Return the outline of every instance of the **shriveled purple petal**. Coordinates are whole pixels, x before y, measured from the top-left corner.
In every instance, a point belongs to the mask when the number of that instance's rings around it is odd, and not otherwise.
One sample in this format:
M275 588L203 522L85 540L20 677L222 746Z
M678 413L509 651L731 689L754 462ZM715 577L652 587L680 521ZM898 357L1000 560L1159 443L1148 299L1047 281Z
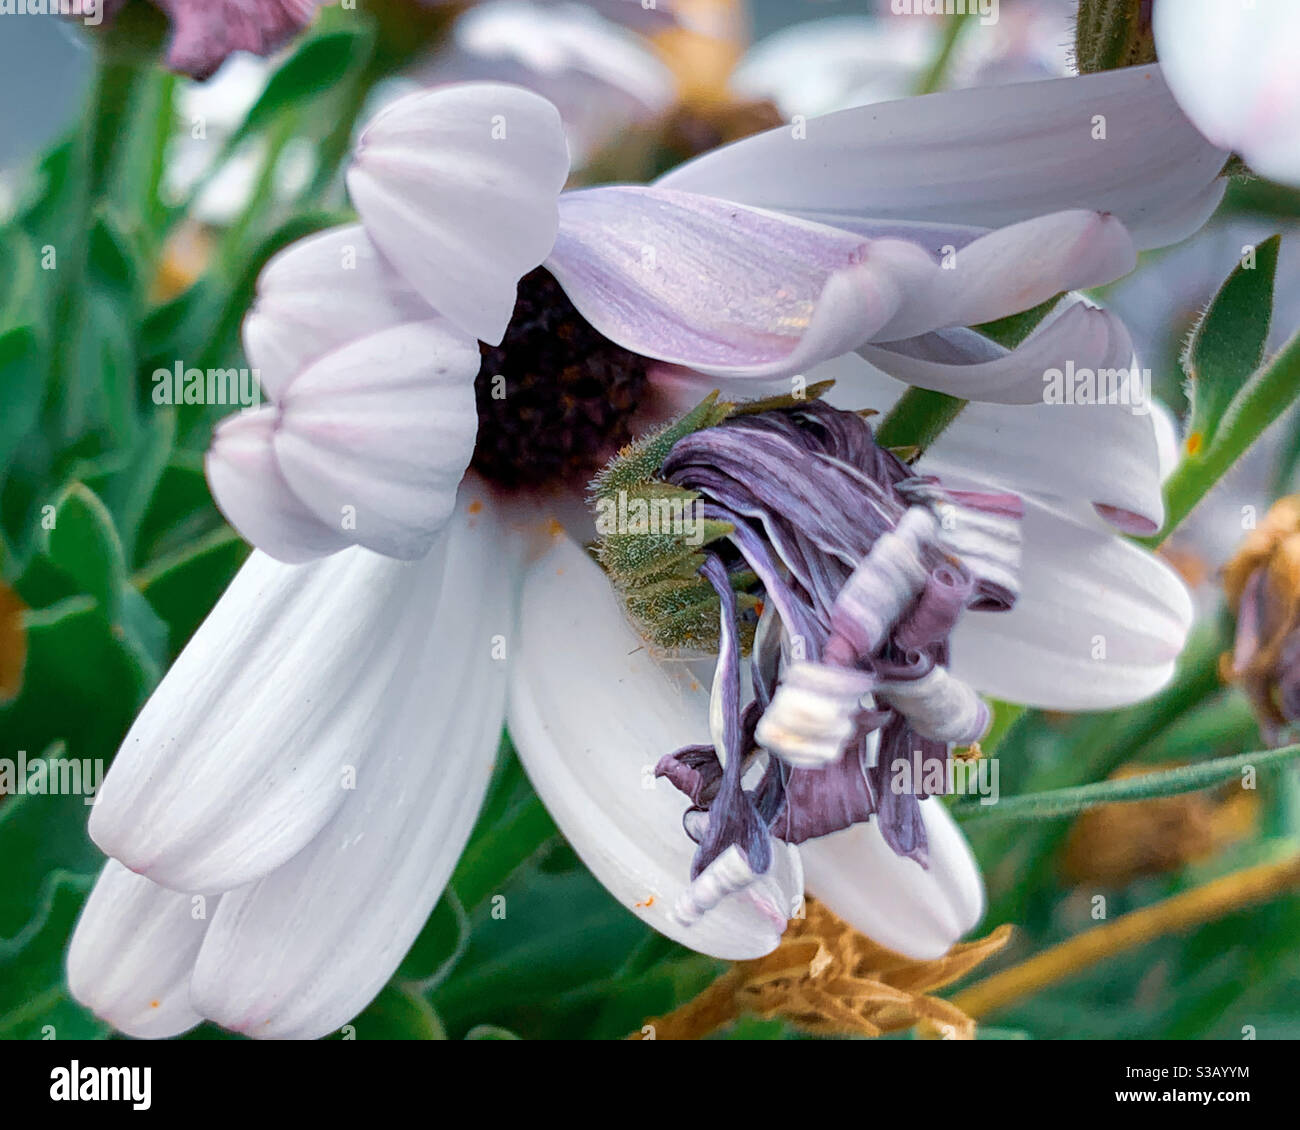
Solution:
M781 775L784 783L779 806L771 821L773 835L788 843L798 844L870 819L876 810L877 799L869 779L867 764L878 736L873 732L849 745L837 760L821 768L793 768L774 758L769 762L768 773Z
M895 716L882 730L880 738L880 754L870 774L877 799L877 820L882 835L896 854L914 860L923 867L928 867L928 840L919 805L920 800L926 796L925 785L926 775L935 762L945 763L948 755L947 744L923 738L916 734L901 716Z
M716 796L723 771L713 746L687 746L660 759L655 770L655 776L665 778L675 787L690 799L695 806L706 808Z
M843 660L849 662L869 657L884 643L892 626L926 586L931 574L924 558L934 547L939 524L931 510L918 506L908 509L894 530L880 536L840 591L831 612L833 636L828 651L828 657L837 640L847 644L850 653Z
M710 554L701 570L718 595L721 607L721 640L711 704L711 722L720 759L725 753L725 762L716 795L709 809L709 823L692 864L692 879L696 879L724 852L733 846L739 848L754 874L766 873L771 863L771 846L768 831L751 798L742 788L745 748L740 699L740 649L736 626L737 606L736 597L725 568L717 556Z
M894 631L894 645L905 651L918 650L947 639L975 592L975 580L969 570L956 562L945 562L928 575L924 587L914 606L900 621Z

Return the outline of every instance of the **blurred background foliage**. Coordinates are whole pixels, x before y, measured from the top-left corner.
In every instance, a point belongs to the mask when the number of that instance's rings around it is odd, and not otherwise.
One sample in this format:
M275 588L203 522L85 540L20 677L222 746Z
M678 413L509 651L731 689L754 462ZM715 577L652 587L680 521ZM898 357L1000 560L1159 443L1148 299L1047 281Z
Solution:
M0 46L6 110L0 155L0 754L111 759L133 716L249 552L210 503L201 458L218 409L151 402L155 368L243 366L238 330L260 268L279 247L349 217L338 173L358 122L393 77L439 48L457 11L387 0L324 10L309 33L268 64L254 95L196 139L186 101L198 88L151 62L123 33L89 49L80 30L8 18ZM725 967L660 937L612 899L563 842L506 744L487 804L451 885L395 979L343 1036L476 1039L623 1036L702 991ZM1076 815L994 819L977 806L960 811L988 878L990 909L981 930L1011 921L1017 932L989 969L1009 966L1096 925L1099 896L1106 921L1242 869L1300 852L1300 795L1293 770L1263 770L1251 796L1232 784ZM1260 507L1294 484L1300 432L1293 413L1279 422L1169 546L1205 613L1173 687L1151 702L1109 715L1064 717L1000 706L996 741L1004 797L1095 784L1121 772L1211 762L1264 746L1245 698L1220 680L1219 659L1232 634L1215 587L1215 571L1241 535L1240 506ZM1120 952L1000 1007L978 1031L983 1038L1240 1038L1248 1025L1262 1038L1300 1038L1300 898L1290 893ZM102 858L88 839L82 797L0 796L0 1038L108 1037L107 1028L67 998L62 969L64 945ZM1157 377L1157 393L1179 414L1187 409L1179 353L1188 331L1247 245L1283 231L1270 350L1300 322L1293 238L1300 195L1255 181L1234 185L1218 219L1193 242L1158 253L1102 296L1122 310ZM872 10L875 5L769 3L754 6L758 33L807 19ZM911 87L956 81L952 37L934 26ZM747 1019L723 1034L735 1038L799 1038L788 1023ZM199 205L236 162L243 184L212 219ZM199 172L178 191L169 173L198 142L207 150ZM225 1038L209 1027L188 1038Z

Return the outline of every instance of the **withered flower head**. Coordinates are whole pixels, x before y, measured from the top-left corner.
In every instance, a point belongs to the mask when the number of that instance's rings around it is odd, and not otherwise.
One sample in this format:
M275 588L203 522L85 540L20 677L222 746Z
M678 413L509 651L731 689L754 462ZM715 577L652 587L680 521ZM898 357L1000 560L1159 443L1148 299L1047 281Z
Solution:
M652 1028L655 1039L696 1039L744 1015L786 1020L803 1031L819 1035L873 1037L923 1024L927 1032L948 1038L972 1039L976 1022L953 1003L930 994L958 980L1002 948L1010 938L1012 927L1004 924L983 939L956 945L936 960L912 960L883 947L847 925L821 903L809 899L804 917L793 920L776 950L760 959L736 963L730 972L693 1001L670 1015L649 1020L637 1035L644 1039Z
M1233 653L1224 656L1221 667L1224 678L1239 684L1254 704L1265 739L1279 745L1286 731L1300 719L1300 495L1278 500L1258 528L1251 532L1223 573L1224 590L1237 623Z
M1129 802L1100 805L1083 813L1074 823L1065 847L1063 870L1070 881L1122 886L1139 877L1170 872L1192 862L1209 857L1228 844L1248 835L1254 824L1257 806L1255 796L1234 783L1219 789ZM1175 767L1174 765L1125 766L1111 776L1117 779Z

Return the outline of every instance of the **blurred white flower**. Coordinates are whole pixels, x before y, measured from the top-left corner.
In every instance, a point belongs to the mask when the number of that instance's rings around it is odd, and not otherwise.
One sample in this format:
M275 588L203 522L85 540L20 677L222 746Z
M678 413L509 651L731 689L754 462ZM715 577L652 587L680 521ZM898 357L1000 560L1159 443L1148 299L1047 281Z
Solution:
M1287 184L1300 185L1300 71L1296 61L1300 50L1300 5L1293 0L1157 0L1153 20L1156 45L1169 85L1189 117L1215 145L1237 151L1258 174Z

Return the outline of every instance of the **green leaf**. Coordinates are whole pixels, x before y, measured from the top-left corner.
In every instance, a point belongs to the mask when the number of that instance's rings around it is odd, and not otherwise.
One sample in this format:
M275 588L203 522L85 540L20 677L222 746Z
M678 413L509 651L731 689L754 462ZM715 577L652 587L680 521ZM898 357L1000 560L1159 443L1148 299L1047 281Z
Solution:
M617 1038L639 1027L647 1015L665 1013L700 991L720 971L720 963L679 948L641 973L628 975L626 955L642 950L653 930L610 895L567 848L553 850L519 868L497 892L502 899L485 902L470 918L470 946L454 971L432 995L436 1006L453 1038L479 1024L500 1025L526 1038Z
M1249 265L1240 262L1222 286L1192 334L1183 362L1191 385L1192 412L1187 441L1189 454L1194 458L1212 444L1220 421L1231 403L1263 362L1271 320L1280 236L1273 236L1256 246Z
M0 230L0 263L4 263L5 273L0 278L0 331L4 331L37 318L40 301L39 282L39 251L29 236L19 227L11 226Z
M468 1031L465 1036L466 1041L493 1041L498 1040L517 1041L522 1038L505 1028L491 1025L478 1025Z
M1241 776L1244 770L1265 770L1274 768L1300 754L1300 744L1276 750L1258 751L1169 770L1070 788L1020 795L989 805L970 800L953 805L951 811L958 819L1006 819L1037 820L1072 816L1099 804L1133 801L1170 796L1212 787Z
M454 891L448 887L400 966L396 977L398 981L409 984L413 991L426 993L437 987L453 969L466 950L469 940L468 917Z
M124 647L136 662L149 689L155 687L161 679L166 664L169 639L168 626L155 611L146 598L134 587L126 584L121 591L118 618L114 628Z
M87 253L88 281L112 296L119 305L130 305L134 303L142 286L143 266L139 250L121 229L120 221L102 208L96 215L90 231Z
M53 562L76 581L82 591L95 598L111 619L116 619L119 607L121 591L127 580L122 547L108 510L97 496L80 482L68 487L56 504L53 527L48 532L47 553Z
M102 864L102 856L87 835L87 823L91 810L85 796L68 793L27 792L25 786L32 764L66 756L65 745L56 742L40 754L28 750L27 761L28 771L12 786L20 791L0 802L0 859L4 860L5 876L0 888L0 938L14 938L39 911L46 876L55 871L94 876ZM15 775L20 770L18 748L5 748L3 756L13 761Z
M232 139L232 149L248 137L267 128L275 117L289 110L296 109L329 90L351 73L365 67L375 46L373 27L361 26L319 34L303 41L271 78Z
M69 999L64 980L64 958L67 941L94 878L55 870L47 879L42 890L41 903L34 917L16 936L0 941L0 1039L50 1039L67 1040L101 1038L108 1034L105 1026Z
M42 353L36 331L30 326L19 326L0 334L0 416L0 482L3 478L15 452L36 425L44 392L44 369Z
M1296 332L1270 361L1252 375L1229 405L1215 432L1214 441L1196 458L1185 458L1165 482L1164 489L1166 520L1164 528L1157 534L1136 541L1155 548L1171 533L1267 429L1287 412L1300 396L1300 332Z
M124 467L106 483L102 497L115 518L116 526L124 548L124 559L129 566L137 560L135 548L141 524L170 459L176 434L176 418L174 410L160 407L152 414L146 427L142 429Z
M15 747L38 750L64 739L72 757L112 757L150 686L140 665L96 603L87 596L78 596L26 615L28 650L23 686L18 698L0 711L0 729Z
M543 804L533 791L513 751L506 744L490 791L469 842L458 863L451 884L465 907L472 912L491 895L500 891L514 871L534 856L545 843L557 834L556 826Z
M362 1013L341 1030L341 1038L361 1040L446 1040L446 1034L438 1015L429 1003L414 992L395 984L390 984L383 989L379 995Z

